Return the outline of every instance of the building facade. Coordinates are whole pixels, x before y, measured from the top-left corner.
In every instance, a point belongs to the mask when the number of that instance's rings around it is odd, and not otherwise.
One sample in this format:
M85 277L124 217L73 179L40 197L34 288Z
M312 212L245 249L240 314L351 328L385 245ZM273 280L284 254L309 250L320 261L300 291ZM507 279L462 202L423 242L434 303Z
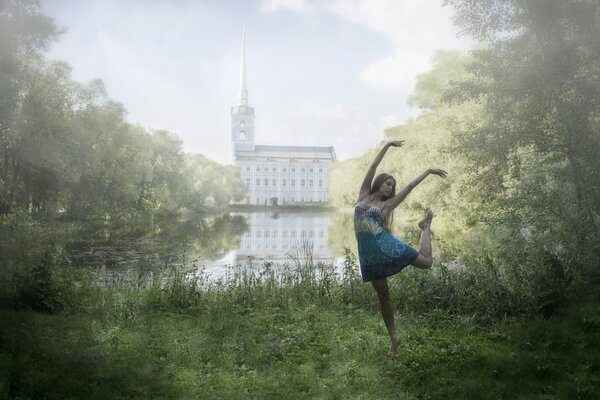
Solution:
M246 62L245 41L243 38L240 78L240 91L237 103L231 110L231 136L232 162L239 167L241 178L248 188L247 195L242 204L269 205L300 204L305 205L323 203L327 202L326 183L327 172L336 160L335 150L332 146L326 147L300 146L272 146L255 144L255 110L248 104L248 91L246 85Z

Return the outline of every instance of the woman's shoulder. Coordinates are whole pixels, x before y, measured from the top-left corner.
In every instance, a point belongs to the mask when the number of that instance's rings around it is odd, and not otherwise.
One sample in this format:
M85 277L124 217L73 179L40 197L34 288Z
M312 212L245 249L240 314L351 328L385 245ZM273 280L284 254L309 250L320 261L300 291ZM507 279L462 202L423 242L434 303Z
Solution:
M361 203L369 194L370 193L366 193L360 192L362 193L359 193L356 203L357 204Z
M384 201L380 209L381 209L382 214L385 216L390 210L390 209L388 205L388 200Z

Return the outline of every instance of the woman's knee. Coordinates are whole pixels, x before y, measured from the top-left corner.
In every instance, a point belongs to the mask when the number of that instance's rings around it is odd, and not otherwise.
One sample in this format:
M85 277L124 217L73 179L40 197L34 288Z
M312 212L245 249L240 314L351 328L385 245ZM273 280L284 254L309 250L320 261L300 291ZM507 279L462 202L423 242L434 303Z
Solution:
M432 264L432 260L433 261L431 256L424 256L423 254L419 254L415 260L412 264L414 266L423 269L427 269L431 268Z
M387 284L387 280L383 280L373 281L372 284L375 290L380 301L384 302L385 301L389 300L390 296L389 292L389 288Z

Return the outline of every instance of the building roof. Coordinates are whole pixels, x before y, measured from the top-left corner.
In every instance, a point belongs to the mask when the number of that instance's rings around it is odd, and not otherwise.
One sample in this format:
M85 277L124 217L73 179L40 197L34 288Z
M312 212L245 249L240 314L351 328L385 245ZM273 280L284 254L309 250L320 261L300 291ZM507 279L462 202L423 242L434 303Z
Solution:
M303 146L280 146L256 145L253 150L236 150L236 158L247 157L265 159L280 159L315 160L327 161L334 162L336 159L335 149L331 146L327 147Z

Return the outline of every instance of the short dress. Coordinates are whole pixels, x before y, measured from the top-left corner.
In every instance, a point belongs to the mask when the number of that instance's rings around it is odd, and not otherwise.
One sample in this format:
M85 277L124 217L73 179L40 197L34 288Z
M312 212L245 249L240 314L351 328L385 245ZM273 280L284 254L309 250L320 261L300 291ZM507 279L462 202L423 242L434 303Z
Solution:
M383 226L383 217L381 209L373 206L367 206L359 202L355 205L354 218L354 225L357 242L361 275L364 282L369 282L388 277L397 273L415 261L419 253L413 248L387 231Z

